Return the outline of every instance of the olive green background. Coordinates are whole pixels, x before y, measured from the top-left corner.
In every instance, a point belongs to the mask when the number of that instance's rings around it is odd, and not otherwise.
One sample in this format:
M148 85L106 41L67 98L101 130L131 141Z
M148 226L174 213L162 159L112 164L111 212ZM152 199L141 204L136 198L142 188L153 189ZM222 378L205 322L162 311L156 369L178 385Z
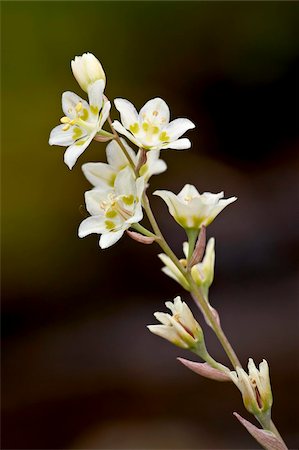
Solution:
M144 325L155 322L152 312L165 309L164 302L179 294L190 304L201 323L200 315L181 288L161 273L157 247L140 245L126 236L109 250L100 251L95 234L81 241L77 236L77 227L84 217L83 194L90 187L79 168L83 162L105 160L105 144L92 143L71 172L63 162L63 148L48 146L49 131L60 122L62 92L68 89L85 96L71 74L70 60L88 50L101 60L107 76L106 94L109 98L122 97L131 100L138 109L150 98L160 96L170 105L172 117L189 117L197 127L186 135L192 140L192 149L183 152L167 150L161 154L169 166L167 173L153 178L150 189L168 189L178 192L185 183L194 183L200 191L225 192L227 196L237 195L239 201L228 207L209 228L208 235L216 237L216 278L211 291L211 301L221 315L223 326L245 365L249 356L258 362L265 358L269 361L274 395L273 418L291 448L297 447L295 395L298 363L296 351L298 303L295 262L298 245L298 224L296 220L298 161L296 157L297 132L296 127L298 40L296 33L298 4L291 2L2 2L2 313L3 347L2 368L3 448L194 449L254 449L256 444L230 413L236 411L248 418L238 393L232 386L202 379L179 365L175 356L194 357L150 334ZM169 215L161 199L153 199L153 205L165 233L179 256L184 234ZM203 325L209 351L223 363L228 363L212 333ZM114 108L111 117L118 118Z

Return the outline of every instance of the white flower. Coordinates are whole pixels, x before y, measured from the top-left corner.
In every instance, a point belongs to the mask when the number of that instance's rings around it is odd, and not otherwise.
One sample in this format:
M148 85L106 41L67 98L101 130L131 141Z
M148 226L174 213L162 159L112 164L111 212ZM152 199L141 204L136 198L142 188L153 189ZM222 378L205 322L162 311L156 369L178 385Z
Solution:
M81 56L76 56L74 60L71 61L71 66L73 74L81 88L86 92L88 92L88 87L96 81L99 80L103 80L105 88L106 77L101 64L97 58L93 54L89 53L85 53Z
M68 147L64 155L64 161L71 170L78 158L84 151L97 133L101 130L103 125L108 117L111 105L109 101L104 101L103 95L104 85L104 80L98 80L88 87L89 104L84 100L74 93L68 91L63 93L62 98L62 108L65 115L61 120L62 124L54 128L51 132L49 140L49 145L59 145Z
M181 226L187 229L198 229L203 225L208 226L222 210L229 204L237 200L236 196L228 199L223 199L224 193L213 194L206 191L201 195L193 185L187 184L176 196L172 191L162 190L158 190L153 193L159 196L166 202L170 213Z
M123 234L132 224L137 223L142 219L143 215L141 201L142 194L144 189L144 179L141 177L135 180L131 170L127 166L117 174L113 187L106 187L106 189L93 189L85 193L85 197L86 207L91 216L85 219L80 225L78 233L81 238L86 236L92 233L101 234L99 244L102 249L109 247L119 240Z
M153 314L163 325L149 325L148 329L153 333L168 340L174 344L182 348L188 348L193 349L203 342L203 333L201 327L195 319L191 311L185 302L182 302L179 296L174 299L173 303L169 301L165 303L166 307L170 309L173 315L167 313L157 312Z
M98 188L105 188L107 185L113 187L117 174L121 170L126 167L131 167L119 144L115 141L111 141L106 148L106 153L108 164L104 163L87 163L82 166L82 169L85 176L92 185ZM156 150L147 154L147 161L139 170L140 175L147 181L153 175L161 173L165 171L167 167L165 162L159 158L160 151ZM128 145L123 138L122 142L136 167L140 152L137 155ZM133 169L132 170L132 174L134 174Z
M191 271L191 275L196 284L201 288L203 293L207 299L208 295L208 291L213 281L214 275L215 251L215 238L210 238L208 242L203 260L199 263L192 266ZM163 253L158 255L158 256L165 265L162 269L163 272L171 278L178 282L182 287L188 291L190 290L189 284L183 275L172 261L166 254ZM183 247L183 251L186 258L187 258L188 254L188 243L184 241ZM186 264L186 259L181 259L181 264Z
M196 126L188 119L182 118L173 120L169 124L170 116L169 109L165 101L160 98L156 98L148 101L142 108L138 114L133 104L127 100L119 98L114 101L117 109L120 113L122 123L115 121L113 123L115 130L124 135L136 145L147 150L171 148L180 150L190 148L191 144L188 138L179 139L186 131Z
M229 372L232 380L242 393L243 401L247 410L253 414L260 414L269 411L273 402L270 382L268 362L264 359L259 365L259 371L256 367L251 357L248 363L248 375L244 370L237 366L236 371Z

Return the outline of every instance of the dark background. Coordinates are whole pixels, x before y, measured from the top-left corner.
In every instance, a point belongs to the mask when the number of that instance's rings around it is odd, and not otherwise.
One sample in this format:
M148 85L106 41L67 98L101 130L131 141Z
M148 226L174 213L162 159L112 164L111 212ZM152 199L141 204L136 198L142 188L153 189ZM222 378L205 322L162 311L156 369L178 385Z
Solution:
M296 27L298 20L298 3L287 2L2 2L2 134L3 138L2 181L3 216L2 225L2 331L3 335L2 448L13 449L33 448L124 449L256 449L255 442L232 416L232 411L237 411L247 418L239 394L233 386L202 379L181 366L175 356L189 357L188 353L150 334L144 326L155 322L152 312L165 309L163 303L180 293L191 305L187 293L161 273L155 245L143 246L125 237L110 249L101 252L95 235L80 241L76 229L82 219L83 192L90 188L79 169L82 162L104 160L105 145L93 143L81 158L71 173L63 163L63 148L47 146L49 133L61 116L60 95L66 89L82 94L70 71L70 59L90 50L101 60L107 75L106 92L110 99L120 96L131 100L138 109L150 98L161 96L170 105L172 117L187 117L196 123L196 129L188 134L193 144L189 152L163 151L162 156L168 163L168 172L152 179L151 191L158 188L179 191L186 182L195 184L200 191L225 191L226 196L237 195L238 201L225 210L207 231L216 238L216 278L211 291L211 301L221 315L223 325L244 365L250 356L258 363L265 357L269 361L274 395L273 418L291 449L299 445L296 433L298 359L296 351L298 340L298 289L295 257L298 250L298 182L296 113L298 46ZM163 228L179 257L184 234L168 214L162 200L157 198L152 203ZM226 364L226 359L211 332L206 330L206 341L213 356Z

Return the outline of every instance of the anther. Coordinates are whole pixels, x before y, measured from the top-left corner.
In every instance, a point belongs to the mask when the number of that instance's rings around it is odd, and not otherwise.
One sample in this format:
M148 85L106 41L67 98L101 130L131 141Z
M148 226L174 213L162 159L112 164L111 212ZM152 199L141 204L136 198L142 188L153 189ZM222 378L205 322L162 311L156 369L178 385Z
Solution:
M82 104L80 101L76 106L75 108L78 113L82 108Z
M60 121L62 123L69 123L70 121L71 120L67 117L65 116L61 118Z

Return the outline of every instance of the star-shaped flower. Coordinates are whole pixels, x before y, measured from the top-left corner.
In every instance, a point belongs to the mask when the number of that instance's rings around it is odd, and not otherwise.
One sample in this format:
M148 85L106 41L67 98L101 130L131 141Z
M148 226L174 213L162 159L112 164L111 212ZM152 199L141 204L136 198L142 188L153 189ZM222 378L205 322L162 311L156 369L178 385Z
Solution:
M74 93L69 91L63 93L62 98L62 108L65 116L60 119L62 124L54 128L51 132L49 140L49 145L59 145L68 147L64 155L64 161L71 170L78 158L88 146L97 133L101 130L103 125L108 117L111 105L109 101L105 101L103 94L105 84L104 80L96 80L93 84L89 85L88 90L89 103Z
M139 222L143 216L141 201L142 195L144 188L144 177L139 177L136 181L129 167L126 167L118 173L115 179L114 186L103 189L93 189L85 193L85 197L86 207L91 216L85 219L80 225L78 233L81 238L86 236L92 233L101 234L99 244L102 249L106 248L112 245L120 239L125 231L134 224Z
M133 104L126 99L117 98L114 102L116 107L120 113L122 123L115 121L113 123L115 130L124 135L136 145L141 148L148 150L159 149L164 149L168 148L180 150L190 148L191 144L188 138L179 139L186 131L196 126L188 119L182 118L169 122L170 118L170 111L165 101L160 98L156 98L148 101L142 108L138 114Z
M186 229L198 229L203 225L207 227L225 207L238 199L235 196L228 199L223 199L224 193L222 192L215 194L207 192L200 194L193 185L187 184L177 195L170 191L166 190L158 190L153 193L159 196L166 202L170 213L179 224Z

